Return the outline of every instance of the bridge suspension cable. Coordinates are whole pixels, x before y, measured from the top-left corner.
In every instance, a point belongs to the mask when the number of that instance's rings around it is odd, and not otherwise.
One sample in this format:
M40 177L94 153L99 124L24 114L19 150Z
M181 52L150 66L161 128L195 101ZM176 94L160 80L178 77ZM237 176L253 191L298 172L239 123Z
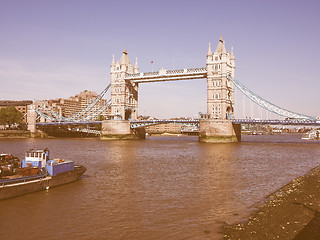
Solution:
M82 120L89 120L95 118L97 116L98 116L104 111L108 108L109 108L111 104L111 100L107 100L109 101L106 101L106 103L94 112L91 113L83 118Z
M276 105L266 100L253 92L237 80L227 75L227 78L234 83L235 86L245 95L255 103L269 111L281 116L288 118L300 119L309 120L316 120L316 117L301 114L287 110Z

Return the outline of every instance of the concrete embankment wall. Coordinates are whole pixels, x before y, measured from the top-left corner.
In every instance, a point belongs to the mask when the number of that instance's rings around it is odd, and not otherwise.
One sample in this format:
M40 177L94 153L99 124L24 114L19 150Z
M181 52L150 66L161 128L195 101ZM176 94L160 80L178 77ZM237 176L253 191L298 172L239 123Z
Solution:
M31 133L29 131L17 130L0 130L0 138L29 138L31 137Z
M18 130L0 130L0 138L35 138L33 137L42 138L46 137L48 136L44 133L40 131L38 131L35 133L31 133L30 131Z

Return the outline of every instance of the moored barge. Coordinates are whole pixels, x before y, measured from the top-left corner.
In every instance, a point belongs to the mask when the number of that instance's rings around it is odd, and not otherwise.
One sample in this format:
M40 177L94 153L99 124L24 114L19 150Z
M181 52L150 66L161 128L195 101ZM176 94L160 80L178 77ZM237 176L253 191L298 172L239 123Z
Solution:
M14 170L14 174L3 177L0 180L0 200L3 199L19 196L25 194L43 190L78 180L86 170L86 168L82 166L76 166L73 161L68 161L60 159L49 159L49 149L41 150L33 150L33 149L26 152L25 158L21 162L21 167Z

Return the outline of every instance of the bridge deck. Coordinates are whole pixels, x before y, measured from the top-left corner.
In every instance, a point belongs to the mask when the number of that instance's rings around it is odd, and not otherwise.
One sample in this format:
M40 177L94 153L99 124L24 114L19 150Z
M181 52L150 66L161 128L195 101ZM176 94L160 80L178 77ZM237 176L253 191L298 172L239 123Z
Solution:
M320 126L320 122L319 120L315 121L311 120L267 120L247 119L236 119L232 120L233 123L244 124L252 124L275 125L303 125L316 126ZM130 122L131 126L131 128L135 128L144 127L152 125L167 124L169 123L180 124L188 126L199 126L199 121L198 119L192 120L173 120L164 119L160 120L150 120L132 121ZM96 121L74 122L66 122L60 121L62 122L43 122L35 124L38 126L63 125L83 125L100 124L103 122L101 121Z
M193 68L191 69L169 70L162 69L156 72L139 73L135 74L126 74L125 79L125 80L129 80L135 83L157 82L164 81L173 81L182 80L197 79L206 78L207 74L206 68Z

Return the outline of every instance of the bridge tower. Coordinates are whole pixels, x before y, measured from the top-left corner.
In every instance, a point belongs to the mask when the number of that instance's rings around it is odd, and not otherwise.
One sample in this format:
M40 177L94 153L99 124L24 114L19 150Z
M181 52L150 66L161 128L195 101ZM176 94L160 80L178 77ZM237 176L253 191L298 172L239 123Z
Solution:
M141 139L145 138L145 129L143 128L136 130L132 130L130 127L130 120L137 120L138 112L138 90L139 88L138 83L134 83L129 80L125 80L126 74L139 74L139 67L136 59L135 65L133 66L129 59L128 55L126 50L124 50L121 57L119 61L115 62L114 55L111 64L111 75L110 79L111 85L111 119L109 120L103 121L102 125L101 136L101 140L124 139Z
M124 50L122 55L119 61L115 62L114 55L113 57L111 67L111 118L115 120L137 120L138 100L138 83L131 83L130 81L126 81L125 78L126 74L130 74L139 73L139 69L137 59L134 67L130 61L126 50Z
M220 119L232 119L234 115L234 87L232 82L227 78L227 74L234 78L235 64L235 60L232 47L230 52L226 52L225 44L221 36L217 48L213 54L212 52L210 42L209 47L207 55L207 66L206 64L207 72L207 113L209 116L209 118Z
M199 120L199 142L234 142L241 141L241 126L238 124L233 124L232 121L234 114L234 85L227 77L228 74L234 79L235 65L235 60L232 47L229 53L226 51L225 44L221 36L215 52L212 54L211 45L209 42L209 47L207 55L207 111L208 119Z

